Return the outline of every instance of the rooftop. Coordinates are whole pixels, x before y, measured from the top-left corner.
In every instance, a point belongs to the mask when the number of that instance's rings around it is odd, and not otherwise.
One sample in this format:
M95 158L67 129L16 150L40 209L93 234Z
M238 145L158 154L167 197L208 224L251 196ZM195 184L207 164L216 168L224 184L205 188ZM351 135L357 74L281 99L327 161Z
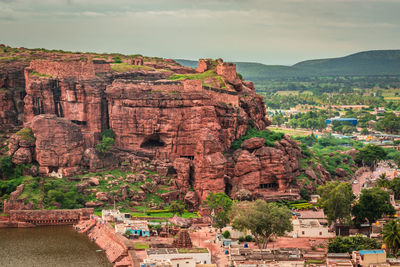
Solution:
M386 252L383 250L360 250L359 253L360 251L360 255L371 254L383 254Z
M177 254L196 253L209 253L208 249L206 248L158 248L156 249L147 249L146 251L147 255L153 255L172 254Z

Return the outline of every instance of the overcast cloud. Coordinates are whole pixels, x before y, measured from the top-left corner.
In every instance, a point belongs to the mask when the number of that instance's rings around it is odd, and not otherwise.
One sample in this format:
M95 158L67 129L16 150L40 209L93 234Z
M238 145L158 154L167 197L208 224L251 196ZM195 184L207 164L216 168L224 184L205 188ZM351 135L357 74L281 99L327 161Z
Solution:
M40 47L78 51L116 52L173 58L197 59L207 57L215 58L220 57L232 61L250 61L271 64L292 64L305 59L341 56L364 50L383 49L400 49L400 0L0 0L0 43L31 48Z

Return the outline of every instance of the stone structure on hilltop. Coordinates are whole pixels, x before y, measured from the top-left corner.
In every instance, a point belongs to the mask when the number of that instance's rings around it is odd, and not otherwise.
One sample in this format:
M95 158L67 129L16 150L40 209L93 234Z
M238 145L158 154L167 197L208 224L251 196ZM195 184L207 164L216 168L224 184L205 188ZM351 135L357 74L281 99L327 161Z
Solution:
M71 56L70 60L33 60L25 70L24 76L14 80L14 84L25 84L23 111L24 126L31 128L36 139L35 144L26 144L14 136L10 145L14 163L38 162L40 174L48 175L54 172L66 176L74 174L82 165L88 166L92 172L104 166L93 147L99 142L101 132L111 128L116 134L115 147L124 153L114 155L123 155L133 164L139 159L164 161L163 169L176 169L176 189L183 197L191 187L195 191L187 195L186 201L194 206L210 192L226 192L232 195L241 190L248 190L259 196L263 190L285 190L298 168L297 161L300 151L295 142L286 137L273 147L265 147L260 140L245 141L241 150L236 151L230 156L225 155L235 140L244 135L250 125L260 130L271 124L266 118L264 99L256 94L253 83L244 81L236 74L236 66L232 63L201 59L197 70L181 66L172 60L156 61L136 61L130 63L145 66L124 72L112 71L109 63L101 59L81 60ZM2 95L0 89L0 120L6 121L22 119L22 111L15 110L12 116L5 115L13 112L8 96ZM177 80L167 78L174 74L189 74L209 71L212 75L203 81L187 79ZM123 161L110 158L110 162L117 164ZM158 71L157 68L168 68L168 71Z

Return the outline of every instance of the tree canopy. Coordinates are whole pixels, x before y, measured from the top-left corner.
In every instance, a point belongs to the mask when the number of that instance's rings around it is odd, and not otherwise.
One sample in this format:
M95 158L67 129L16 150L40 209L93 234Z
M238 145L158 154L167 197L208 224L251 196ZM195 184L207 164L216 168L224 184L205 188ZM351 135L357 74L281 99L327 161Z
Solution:
M285 206L280 207L275 203L269 203L259 199L249 205L247 208L238 210L232 224L233 228L242 231L249 230L254 237L259 248L266 248L270 237L274 235L278 236L282 236L285 232L294 230L291 221L291 211Z
M359 165L365 165L371 167L375 167L377 163L385 158L387 153L386 153L384 149L378 146L374 145L368 145L360 149L356 155L355 160Z
M338 222L342 223L348 223L352 217L350 217L351 211L351 205L355 198L350 184L346 182L341 182L336 181L332 182L328 182L325 186L320 186L317 190L319 195L321 196L318 202L322 207L327 217L329 224Z
M229 224L229 215L231 210L232 204L232 200L224 193L219 192L217 193L211 193L207 196L205 204L209 215L211 219L213 226L220 229L220 230L224 227L225 227L228 222Z
M393 255L397 255L398 251L400 247L400 224L399 220L393 220L383 226L382 236L383 240L385 243L387 247L392 253Z
M344 237L340 236L337 236L329 241L328 245L328 249L329 253L352 253L352 251L356 251L366 249L376 249L380 248L380 245L375 239L366 237L362 235L356 235L354 236L348 236Z
M388 192L384 191L380 188L375 187L370 189L363 189L360 196L359 200L357 204L353 206L352 212L354 216L354 221L357 226L367 221L370 223L372 223L381 218L383 214L392 215L396 212L390 201L390 197Z

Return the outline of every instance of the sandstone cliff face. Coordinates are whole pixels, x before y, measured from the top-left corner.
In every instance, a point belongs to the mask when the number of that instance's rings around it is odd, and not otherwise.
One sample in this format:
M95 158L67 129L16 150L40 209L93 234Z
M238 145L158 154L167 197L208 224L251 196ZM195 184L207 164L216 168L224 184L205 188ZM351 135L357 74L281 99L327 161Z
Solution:
M23 100L25 96L25 82L23 73L27 63L15 62L17 63L0 64L0 131L6 131L13 130L17 126L22 125L23 107Z
M35 116L29 124L36 139L35 146L35 158L39 165L39 174L43 174L46 175L55 172L67 176L72 174L78 170L84 150L84 145L82 133L80 128L69 120L68 119L56 117L55 115L46 114Z
M141 60L125 64L136 64L143 67L120 72L111 69L107 61L96 59L80 60L78 55L70 55L67 61L57 57L53 60L33 60L25 70L24 75L14 79L0 79L0 84L25 84L24 104L16 105L15 94L0 93L0 120L12 123L22 120L22 112L14 106L23 107L23 119L25 126L32 128L36 141L34 146L25 144L16 139L11 142L13 161L19 163L38 162L40 174L49 174L54 171L64 175L72 175L81 165L93 170L119 165L123 160L115 158L133 159L129 154L149 160L162 160L169 166L174 166L177 174L176 187L182 196L192 187L195 191L187 197L197 203L198 198L203 199L211 192L225 191L232 194L244 189L258 195L267 185L272 190L285 190L297 169L297 159L300 155L300 150L290 138L284 138L273 147L265 147L260 139L245 142L243 148L227 158L224 154L231 146L232 142L245 134L249 126L262 130L271 123L266 119L264 99L256 94L252 83L241 80L236 73L236 65L221 61L199 60L199 69L184 68L170 59L161 62ZM102 162L93 147L99 142L101 131L111 128L116 134L115 150L120 149L124 153L114 152L107 164ZM211 87L208 81L187 79L179 80L167 80L173 74L189 74L211 71L215 74L209 78L219 86ZM160 171L166 172L168 168L163 168L161 163ZM159 68L169 69L159 72ZM136 161L127 160L134 165Z
M233 153L232 157L228 159L228 169L227 173L229 177L229 181L233 195L242 190L245 189L251 192L256 196L260 197L271 192L277 191L284 192L289 186L295 176L299 174L298 158L301 158L301 151L295 142L285 135L282 140L275 143L275 147L266 147L265 142L263 138L252 138L242 143L242 148L237 150Z

